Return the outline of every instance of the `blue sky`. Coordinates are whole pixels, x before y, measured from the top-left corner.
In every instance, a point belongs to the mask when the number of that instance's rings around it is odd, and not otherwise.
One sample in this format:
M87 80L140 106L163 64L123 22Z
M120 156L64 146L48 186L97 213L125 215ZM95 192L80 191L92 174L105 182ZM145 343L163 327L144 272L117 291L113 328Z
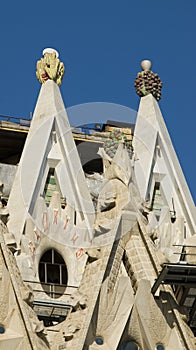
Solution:
M196 11L196 1L169 0L111 1L69 1L61 0L57 2L36 0L31 2L24 1L10 2L2 2L1 7L0 36L1 49L0 60L0 114L28 118L34 109L40 85L35 76L35 69L36 61L41 58L42 50L46 47L55 47L60 53L60 57L66 67L66 72L61 90L66 106L70 106L83 103L100 101L119 104L138 110L139 98L136 94L133 86L135 77L140 68L140 60L147 58L151 59L153 63L152 70L158 73L164 84L160 104L163 115L193 196L196 202L196 174L195 153L196 143L195 134L196 126L195 103L195 91L196 69L195 65L196 49L195 39L196 29L195 15Z

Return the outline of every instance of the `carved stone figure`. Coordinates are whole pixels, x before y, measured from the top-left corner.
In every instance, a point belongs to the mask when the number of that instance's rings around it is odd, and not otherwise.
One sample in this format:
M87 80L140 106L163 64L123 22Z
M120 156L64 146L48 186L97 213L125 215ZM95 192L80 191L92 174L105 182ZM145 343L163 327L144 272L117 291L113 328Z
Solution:
M37 62L36 71L36 75L38 80L42 83L46 82L49 79L54 81L57 85L61 85L65 69L63 63L59 60L57 51L53 49L45 49L43 52L43 58Z

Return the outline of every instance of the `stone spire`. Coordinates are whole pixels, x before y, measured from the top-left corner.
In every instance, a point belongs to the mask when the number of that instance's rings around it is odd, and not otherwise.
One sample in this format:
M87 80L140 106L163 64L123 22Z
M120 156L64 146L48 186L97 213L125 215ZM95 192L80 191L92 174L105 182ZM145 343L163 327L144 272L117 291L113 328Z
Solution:
M137 94L141 97L151 94L154 96L157 101L159 101L161 97L161 93L162 83L157 73L153 73L150 69L151 69L151 61L147 60L143 60L141 63L142 70L143 71L138 73L134 84L136 91Z
M42 84L48 80L53 80L57 85L61 85L65 69L63 63L59 61L59 56L58 52L54 49L50 48L47 48L43 50L43 58L40 59L42 60L37 61L36 70L36 74L37 78Z
M29 131L20 161L9 198L8 205L10 216L8 226L10 231L15 237L17 244L20 244L21 239L25 237L24 228L29 217L36 227L45 235L42 229L43 227L37 224L37 211L44 196L47 179L50 178L50 171L54 172L54 175L59 186L59 191L64 199L66 197L67 206L62 215L67 211L67 217L70 217L69 223L71 226L69 244L74 232L75 226L82 227L80 238L88 242L92 239L92 230L94 219L94 208L91 197L89 192L79 156L74 140L65 107L58 86L60 75L52 75L54 71L48 70L50 78L46 79L44 78ZM37 63L41 70L47 62L53 62L52 59L57 59L57 54L55 51L51 53L47 51L42 60ZM64 231L65 223L62 219L61 231L58 227L58 234L54 229L52 234L55 240L60 239L62 245L62 238L67 236ZM51 210L56 213L58 206ZM61 63L57 63L58 67L62 67ZM58 212L60 218L60 210Z

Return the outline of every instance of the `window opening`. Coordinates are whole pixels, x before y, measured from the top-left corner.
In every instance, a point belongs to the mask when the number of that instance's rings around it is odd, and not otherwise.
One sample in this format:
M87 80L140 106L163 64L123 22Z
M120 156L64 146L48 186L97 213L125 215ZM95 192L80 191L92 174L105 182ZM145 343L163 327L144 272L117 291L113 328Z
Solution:
M44 198L47 205L51 204L50 203L53 192L58 190L56 181L54 173L55 169L54 168L50 168L48 173L44 190Z
M48 172L48 173L44 189L43 197L44 197L46 205L49 206L53 193L53 192L57 191L60 192L61 198L61 207L64 209L66 206L66 198L62 196L62 194L57 180L55 174L55 170L54 168L50 168Z
M77 214L75 210L74 212L74 225L76 225L77 221Z
M139 346L134 342L132 341L128 341L130 342L127 342L123 344L122 345L120 348L120 350L139 350Z
M52 249L50 249L44 253L40 260L39 267L39 278L44 292L52 298L58 298L64 293L67 283L67 269L64 261L62 257L56 250Z
M155 213L156 218L158 219L160 218L161 210L162 206L164 205L162 196L161 191L160 184L159 182L155 182L154 190L152 199L151 210L153 210Z

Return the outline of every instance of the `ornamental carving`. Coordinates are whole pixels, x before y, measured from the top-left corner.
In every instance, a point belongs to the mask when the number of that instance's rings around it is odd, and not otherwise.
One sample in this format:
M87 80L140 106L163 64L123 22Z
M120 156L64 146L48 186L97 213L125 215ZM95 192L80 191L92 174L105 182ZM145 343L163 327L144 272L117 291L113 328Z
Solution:
M143 71L138 73L136 78L135 81L134 86L136 90L136 92L140 97L145 96L149 94L152 94L158 102L160 100L161 96L162 83L157 73L154 73L150 70L151 66L151 62L147 60L143 60L141 64Z
M49 79L54 81L57 85L61 85L65 69L63 63L59 60L57 51L53 49L45 49L43 52L43 58L40 59L42 60L37 61L36 69L36 73L37 79L41 82L39 83L44 83Z

